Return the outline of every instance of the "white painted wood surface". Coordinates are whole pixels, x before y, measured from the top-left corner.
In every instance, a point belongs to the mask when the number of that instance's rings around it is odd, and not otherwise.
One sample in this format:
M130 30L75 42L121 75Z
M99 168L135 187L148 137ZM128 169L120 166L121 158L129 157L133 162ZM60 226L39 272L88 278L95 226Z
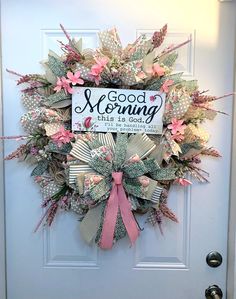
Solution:
M35 234L31 233L40 215L40 193L29 177L30 168L13 161L6 164L5 178L6 196L7 272L8 299L62 299L121 298L128 299L153 298L168 299L173 298L173 292L176 299L189 298L195 299L204 298L204 290L211 284L218 284L225 294L226 284L227 233L229 192L229 178L231 135L231 117L219 116L214 123L209 122L205 125L212 135L211 143L221 151L223 159L203 159L203 168L211 173L211 184L195 184L191 189L174 188L170 197L169 204L179 217L180 224L165 223L165 237L140 221L145 230L134 248L129 248L129 242L125 239L119 242L112 251L106 252L84 245L79 235L77 217L74 215L60 214L51 230ZM116 25L125 44L133 40L140 31L149 33L151 29L158 29L168 21L173 42L182 42L184 36L193 35L191 46L181 50L178 68L184 70L187 77L196 76L203 90L209 88L213 94L220 95L233 90L233 75L235 24L235 3L221 4L215 0L181 1L148 1L142 2L121 0L115 4L111 1L78 1L72 0L62 3L56 1L2 0L3 70L7 67L22 73L34 73L42 70L37 62L45 56L49 48L60 50L55 40L63 38L58 24L62 22L72 35L85 37L85 47L97 46L96 31ZM4 121L4 134L9 135L20 133L19 119L23 111L13 77L4 72L3 79ZM205 260L206 254L212 250L218 250L223 256L224 262L220 268L212 269L207 266ZM230 99L217 103L217 109L233 114ZM14 143L6 143L6 154L15 148Z
M5 242L5 212L4 191L4 184L3 169L4 165L3 160L3 141L0 141L0 297L1 299L5 299L6 295L6 278L5 273L6 267ZM1 67L0 74L0 136L4 135L3 134L3 129L2 100L2 69ZM0 35L0 42L1 40L1 33ZM0 33L1 31L1 25L0 27ZM1 64L1 58L0 60L0 66ZM1 50L0 48L0 52L1 54Z

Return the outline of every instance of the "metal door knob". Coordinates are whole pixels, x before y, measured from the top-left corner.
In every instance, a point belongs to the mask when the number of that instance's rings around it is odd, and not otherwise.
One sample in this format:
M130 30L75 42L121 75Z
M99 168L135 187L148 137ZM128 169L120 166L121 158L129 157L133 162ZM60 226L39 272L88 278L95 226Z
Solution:
M221 289L216 285L211 285L213 286L209 286L205 291L205 297L208 299L219 299L223 298L223 294Z
M222 257L220 253L216 251L213 251L209 253L206 258L206 261L209 266L214 268L219 267L222 263Z

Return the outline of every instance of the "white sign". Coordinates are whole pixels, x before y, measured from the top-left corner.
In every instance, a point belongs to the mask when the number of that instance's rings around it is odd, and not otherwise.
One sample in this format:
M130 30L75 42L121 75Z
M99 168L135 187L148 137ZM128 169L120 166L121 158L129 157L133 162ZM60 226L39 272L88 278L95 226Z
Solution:
M86 87L74 88L74 93L72 97L72 131L86 131L109 132L120 132L135 133L144 132L148 134L161 134L163 125L162 122L162 118L164 110L165 98L165 93L155 91L123 89L93 88Z

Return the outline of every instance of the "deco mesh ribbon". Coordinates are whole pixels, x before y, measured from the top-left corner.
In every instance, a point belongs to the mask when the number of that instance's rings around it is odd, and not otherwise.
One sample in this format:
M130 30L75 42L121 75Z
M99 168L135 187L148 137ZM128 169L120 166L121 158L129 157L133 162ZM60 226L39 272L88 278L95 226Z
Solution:
M168 207L168 191L173 184L178 184L184 187L192 183L188 179L189 175L201 182L208 182L207 173L200 168L201 155L220 156L217 150L207 146L210 135L201 125L204 120L213 120L218 111L213 108L213 102L221 98L208 95L198 89L197 80L187 81L182 78L183 73L173 73L175 62L178 56L177 50L189 42L189 40L178 45L160 48L167 33L167 24L149 38L142 34L136 41L123 48L116 28L99 33L100 49L83 49L83 40L72 40L62 25L61 27L67 39L67 44L60 42L63 53L61 57L50 50L47 60L42 62L45 69L45 75L36 74L22 75L12 71L7 71L19 77L16 85L23 85L22 96L22 103L27 111L21 118L21 124L28 135L0 137L25 142L4 159L9 160L16 158L34 165L31 175L41 188L43 200L42 206L45 210L35 230L43 223L51 225L56 214L61 210L75 212L80 218L80 232L85 241L90 244L94 241L102 248L110 249L114 242L128 235L132 245L140 233L140 229L135 217L136 213L147 214L147 222L153 225L158 225L162 234L162 219L167 218L178 223L177 217ZM71 105L74 86L95 87L160 91L166 94L165 109L163 117L163 135L129 134L93 133L71 132ZM82 121L83 131L93 131L93 124L90 114Z

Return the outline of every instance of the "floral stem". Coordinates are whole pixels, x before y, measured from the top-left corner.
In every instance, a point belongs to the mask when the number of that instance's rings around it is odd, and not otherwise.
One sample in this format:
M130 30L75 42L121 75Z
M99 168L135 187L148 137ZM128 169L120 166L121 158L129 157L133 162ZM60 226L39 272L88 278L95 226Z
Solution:
M22 75L14 71L7 69L6 70L7 72L14 75L21 77L25 76L23 75Z
M183 46L189 43L190 41L191 43L191 39L189 39L184 42L180 44L179 44L172 48L162 53L159 57L159 58L165 55L170 53L170 52L174 51Z
M69 35L62 24L60 24L60 26L63 32L70 43L72 42L71 39Z

